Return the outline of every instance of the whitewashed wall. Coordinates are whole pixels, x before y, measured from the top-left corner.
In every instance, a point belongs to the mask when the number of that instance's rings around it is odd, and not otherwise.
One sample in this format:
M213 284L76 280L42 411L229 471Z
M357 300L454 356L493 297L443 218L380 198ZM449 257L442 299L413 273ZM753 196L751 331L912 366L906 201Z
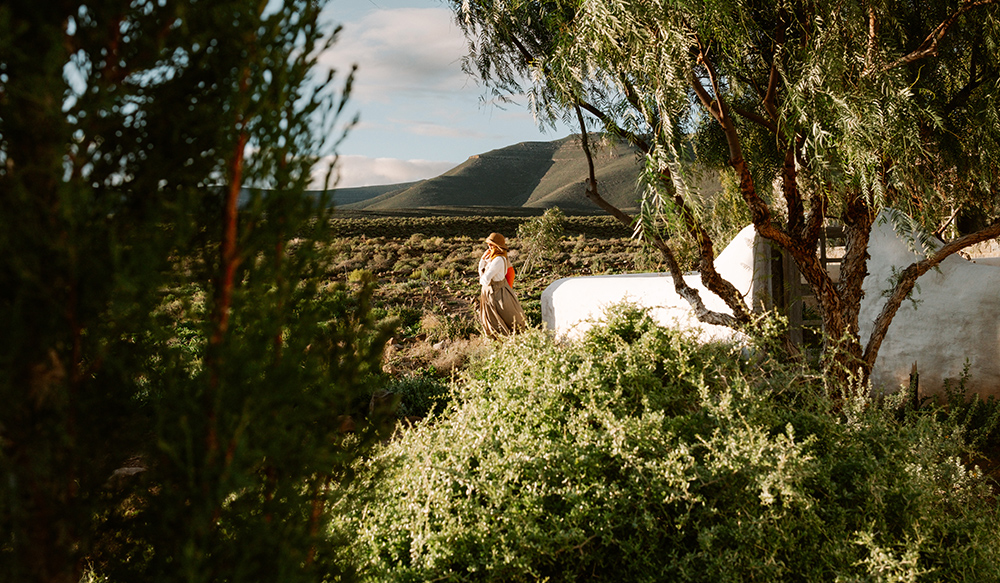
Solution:
M958 255L953 255L942 262L939 269L930 271L918 279L911 301L905 301L895 316L880 350L872 375L873 387L890 391L907 384L913 364L917 364L921 392L925 394L940 393L947 378L957 383L968 357L970 377L966 388L982 396L1000 396L1000 268L988 260L969 261ZM881 215L872 231L869 248L868 276L864 283L865 294L859 319L861 340L867 344L875 321L885 302L883 292L889 289L894 267L898 271L924 256L915 253L895 231L885 215Z
M908 383L913 363L917 363L922 394L940 393L946 379L958 380L968 357L971 369L967 389L984 396L1000 396L1000 268L993 261L979 259L976 264L956 255L944 260L939 269L920 278L911 303L907 300L896 315L884 341L872 375L875 391L893 391ZM686 301L675 293L672 278L666 274L633 274L566 278L555 281L542 294L541 306L543 325L563 338L577 338L604 315L607 306L627 301L651 308L651 314L660 324L697 330L703 339L728 339L735 335L732 330L698 322ZM901 270L918 258L883 216L875 223L869 248L870 257L860 318L860 337L867 344L874 321L886 300L881 293L888 288L893 269ZM752 227L747 227L730 243L716 261L718 271L750 300L754 278L756 236ZM689 285L699 290L709 310L731 313L719 298L705 289L697 275L685 276Z
M563 278L549 285L542 293L541 306L543 325L563 338L578 338L597 321L604 317L605 310L609 306L627 301L651 308L651 316L662 325L698 330L704 340L731 338L735 332L729 328L700 323L694 316L688 303L675 292L672 276L666 274L629 274ZM743 295L750 294L753 280L754 244L756 237L753 227L749 226L740 232L715 261L721 275L736 286ZM684 280L692 287L698 289L707 307L712 310L732 314L721 299L705 289L697 275L689 275Z

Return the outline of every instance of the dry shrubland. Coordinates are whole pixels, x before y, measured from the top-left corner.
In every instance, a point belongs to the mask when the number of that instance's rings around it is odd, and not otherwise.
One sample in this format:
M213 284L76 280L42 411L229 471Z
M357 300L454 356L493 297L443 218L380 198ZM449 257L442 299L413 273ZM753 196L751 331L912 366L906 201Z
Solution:
M489 344L482 338L474 316L479 290L476 268L483 249L482 236L506 226L511 260L518 274L514 286L531 325L541 326L540 301L542 290L558 278L573 276L659 270L655 255L607 217L569 217L558 249L525 273L520 269L527 257L522 256L516 225L525 219L467 217L340 219L337 237L329 242L329 279L356 285L373 280L376 285L374 308L378 317L395 319L398 329L387 347L384 370L395 377L428 373L445 378L466 363L468 356Z

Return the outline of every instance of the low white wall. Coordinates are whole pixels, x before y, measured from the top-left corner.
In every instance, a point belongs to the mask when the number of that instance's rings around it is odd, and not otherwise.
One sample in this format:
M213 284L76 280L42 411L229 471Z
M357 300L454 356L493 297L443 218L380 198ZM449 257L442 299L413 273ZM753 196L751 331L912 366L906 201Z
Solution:
M694 316L688 303L675 292L672 276L666 274L654 273L563 278L554 282L543 291L541 301L542 320L545 327L563 338L578 338L598 320L602 318L608 306L628 301L651 309L651 316L660 324L698 330L704 340L731 338L735 332L730 328L701 323ZM716 266L721 275L736 286L741 293L748 295L752 288L754 259L753 252L756 235L752 226L748 226L737 235L716 260ZM698 275L688 275L684 280L692 287L699 290L706 307L714 311L732 313L722 300L703 286Z
M1000 396L1000 268L987 262L971 262L956 254L944 260L937 270L932 270L917 280L917 286L912 295L913 302L905 300L890 325L872 373L873 388L891 391L908 384L913 363L917 364L921 394L940 394L947 378L956 384L968 357L970 378L965 388L982 396ZM906 243L895 231L885 215L880 215L872 231L869 248L868 276L864 283L865 297L862 303L859 321L861 342L867 343L876 319L886 301L882 293L891 288L893 269L899 271L923 257L910 250Z
M921 276L911 302L906 300L895 317L883 343L872 376L874 390L893 391L908 384L911 368L916 361L923 395L941 393L946 378L958 382L967 358L971 366L967 389L983 396L1000 396L1000 267L981 261L975 264L955 254L942 262L940 269ZM651 314L660 324L697 330L704 340L733 338L733 330L697 322L687 302L675 293L672 278L664 273L564 278L553 283L543 291L541 305L543 324L562 338L577 338L603 316L607 306L627 301L651 308ZM884 304L883 291L889 288L894 268L899 271L918 259L884 216L879 218L872 232L869 248L868 276L864 283L865 296L860 313L860 339L867 344L876 317ZM756 236L752 226L744 229L715 261L720 274L734 284L749 302L754 275ZM689 285L699 290L708 309L731 313L721 300L703 287L697 274L685 277Z

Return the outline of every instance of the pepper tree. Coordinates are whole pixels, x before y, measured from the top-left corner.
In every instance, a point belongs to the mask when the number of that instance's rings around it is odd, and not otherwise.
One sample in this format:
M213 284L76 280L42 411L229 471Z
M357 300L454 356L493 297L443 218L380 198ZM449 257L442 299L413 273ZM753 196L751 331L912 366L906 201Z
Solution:
M858 370L868 375L892 318L919 278L957 250L1000 235L997 217L1000 81L997 49L1000 9L995 0L955 0L931 3L872 0L450 0L470 44L466 66L501 97L526 91L539 119L588 122L636 146L646 160L646 190L641 217L631 217L604 201L592 173L586 195L626 224L637 226L664 256L679 294L689 300L699 320L746 330L754 321L750 305L714 267L715 243L704 226L706 218L691 188L689 155L702 165L726 165L759 235L788 252L816 296L824 333L824 363L840 376ZM981 217L979 228L939 245L925 239L923 251L897 278L869 339L858 336L870 232L881 210L889 206L904 212L893 215L902 230L919 225L938 234L961 212ZM655 227L662 219L696 242L700 275L707 289L724 300L731 314L707 310L698 291L685 285L672 243ZM847 245L838 282L823 268L818 251L822 230L830 219L843 225Z

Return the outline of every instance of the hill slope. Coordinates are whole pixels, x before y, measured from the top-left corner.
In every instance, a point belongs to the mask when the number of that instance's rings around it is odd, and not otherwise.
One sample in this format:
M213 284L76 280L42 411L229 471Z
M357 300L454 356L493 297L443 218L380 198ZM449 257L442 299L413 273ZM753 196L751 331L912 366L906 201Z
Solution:
M390 197L416 185L421 182L414 182L384 185L343 188L337 188L333 190L333 197L334 205L338 207L371 200L381 197Z
M578 137L572 136L556 142L560 146L553 154L553 163L524 206L536 208L548 208L557 206L563 209L584 210L597 210L598 207L585 198L586 183L589 173L587 161ZM637 208L639 200L637 185L642 168L642 163L635 149L625 145L598 145L592 149L599 191L604 198L614 205L624 210Z
M342 209L384 211L419 208L453 207L548 208L554 206L569 210L594 211L600 210L584 197L584 186L588 173L586 159L576 135L550 142L525 142L472 157L443 175L363 201L341 205ZM595 160L601 192L608 200L624 209L637 208L636 184L642 164L628 145L598 149Z
M460 209L464 213L478 209L512 209L533 213L556 206L566 211L582 213L601 211L585 197L586 180L589 174L587 160L577 135L549 142L524 142L471 157L460 165L437 177L413 183L343 190L336 193L337 208L344 211L395 212L420 209L441 212ZM626 212L633 213L638 210L641 197L637 186L643 169L643 159L632 146L621 144L606 144L597 139L598 144L592 148L600 193L606 200ZM716 172L706 172L699 176L693 186L704 195L710 195L721 188Z

